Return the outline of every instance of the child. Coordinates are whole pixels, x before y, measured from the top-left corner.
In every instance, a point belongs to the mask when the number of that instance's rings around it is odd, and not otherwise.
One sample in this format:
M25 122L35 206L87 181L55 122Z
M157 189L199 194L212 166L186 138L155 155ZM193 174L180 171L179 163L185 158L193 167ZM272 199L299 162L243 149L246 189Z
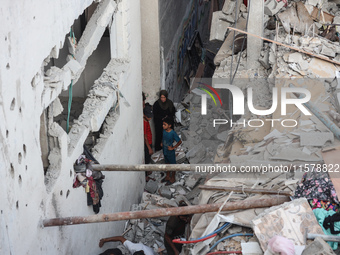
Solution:
M163 121L163 137L162 142L163 152L166 165L167 164L176 164L176 159L175 152L176 148L183 143L177 134L172 128L173 126L173 122L170 118L166 117ZM175 172L171 171L172 172L167 172L167 175L165 179L166 181L170 181L170 183L174 183L175 181ZM174 147L173 145L174 141L178 142L177 143Z
M149 164L151 160L151 155L153 154L152 145L152 134L149 122L152 119L153 115L152 107L151 105L147 103L144 108L143 110L144 116L143 115L144 121L143 120L144 126L144 139L145 147L144 145L145 159L145 164Z

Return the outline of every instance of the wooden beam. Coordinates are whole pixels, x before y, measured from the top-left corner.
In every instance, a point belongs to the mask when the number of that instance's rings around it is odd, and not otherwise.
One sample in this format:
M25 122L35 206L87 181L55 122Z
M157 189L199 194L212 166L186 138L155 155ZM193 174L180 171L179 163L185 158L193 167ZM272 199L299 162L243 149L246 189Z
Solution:
M246 193L267 194L280 195L288 196L292 196L293 195L292 192L288 191L282 191L263 189L253 189L249 188L233 187L215 186L201 185L200 184L199 189L203 190L220 191L226 191L231 192L231 191L235 192Z
M282 169L285 167L286 172L294 171L298 171L300 165L302 170L306 162L286 162L272 161L274 162L266 161L262 162L257 162L249 163L249 162L234 164L168 164L151 164L129 165L113 165L109 164L105 165L92 165L94 171L100 171L164 171L193 171L207 173L259 173L263 174L268 173L277 173L284 172ZM274 169L272 172L269 171L269 166L273 168L273 167L277 167L281 169L281 170ZM322 161L318 162L312 162L316 164L322 163ZM265 169L266 169L262 172L261 169Z
M104 222L119 221L123 221L133 219L153 218L180 215L185 215L201 213L212 212L217 212L224 203L218 203L216 204L209 204L190 206L156 209L152 210L120 212L116 213L106 214L101 214L86 216L47 219L43 220L43 226L46 227L68 225L72 225L94 223ZM245 210L245 209L269 207L278 205L291 200L285 196L273 196L273 197L264 199L250 200L241 201L237 202L228 202L223 206L222 211Z

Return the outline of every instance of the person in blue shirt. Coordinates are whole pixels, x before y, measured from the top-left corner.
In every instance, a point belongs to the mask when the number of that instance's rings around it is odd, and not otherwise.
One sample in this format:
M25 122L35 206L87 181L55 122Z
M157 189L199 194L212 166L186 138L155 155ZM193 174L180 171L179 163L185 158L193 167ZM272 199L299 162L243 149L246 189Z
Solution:
M162 142L163 152L166 165L167 164L176 164L176 158L175 151L176 149L182 142L176 132L172 129L173 125L173 120L170 118L166 117L163 121L163 135ZM175 181L175 173L176 172L172 171L171 172L167 172L167 176L166 176L165 180L171 182L169 183L174 183ZM174 141L178 142L173 146Z

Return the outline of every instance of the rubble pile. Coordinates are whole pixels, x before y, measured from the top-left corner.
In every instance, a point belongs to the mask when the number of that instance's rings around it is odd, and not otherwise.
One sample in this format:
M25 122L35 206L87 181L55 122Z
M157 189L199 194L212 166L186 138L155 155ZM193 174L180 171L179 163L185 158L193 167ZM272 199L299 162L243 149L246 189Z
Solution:
M183 172L176 172L176 182L170 185L162 182L165 177L165 173L161 172L152 172L147 178L148 180L146 184L141 203L132 205L131 211L145 210L149 210L163 208L178 207L181 202L183 202L188 205L196 205L199 203L198 198L200 191L197 186L203 183L206 176L206 174L193 174L190 172ZM125 231L125 238L134 242L140 242L152 248L157 252L164 250L164 236L166 223L169 217L159 217L161 218L146 219L130 220L126 226Z
M211 97L207 97L207 108L212 111L212 114L202 115L201 110L201 97L205 92L197 88L191 90L191 93L186 96L181 103L177 105L177 110L181 116L179 121L181 126L174 128L181 136L183 143L182 147L186 153L186 157L191 164L196 164L200 163L205 164L210 164L214 162L214 158L218 147L223 146L226 136L225 130L218 126L214 127L212 124L214 119L223 119L227 118L225 110L218 106L217 108Z
M326 215L331 217L339 211L339 201L337 195L339 185L334 173L318 170L332 167L339 167L340 111L340 50L339 35L340 7L337 3L325 0L289 1L268 0L264 4L264 37L276 43L265 41L259 51L258 68L248 67L247 58L247 38L239 32L234 33L229 27L235 27L246 32L247 22L255 22L248 17L248 7L239 1L226 0L222 10L213 13L210 40L224 41L214 60L216 68L213 78L221 80L238 87L247 96L248 88L252 89L252 106L258 110L269 110L282 95L282 88L308 90L312 96L303 105L312 114L307 114L293 104L288 104L284 110L279 102L272 112L266 115L255 114L246 107L244 115L231 117L227 108L207 96L207 115L202 114L202 99L205 83L192 87L190 92L177 107L177 120L181 125L174 128L181 136L183 144L176 155L186 159L192 164L230 163L234 165L290 165L289 170L262 175L257 173L220 173L207 177L201 173L176 173L176 183L166 187L161 181L164 176L152 173L147 183L140 208L151 209L178 206L181 200L190 205L252 201L268 198L287 197L287 202L281 205L214 213L195 214L190 225L190 236L185 240L194 242L185 245L181 254L208 254L219 251L247 254L288 254L288 248L295 254L338 254L338 242L330 242L325 234L337 238L324 224ZM161 232L164 228L166 219L158 219L153 223L142 221L131 223L135 240L140 240L154 249L163 249ZM205 190L198 185L203 183L207 186L227 187L236 191ZM308 96L303 92L286 92L287 99L298 99ZM212 125L214 119L232 120L237 125ZM255 120L262 125L255 127L249 124L249 120ZM216 231L217 234L207 239L198 241ZM155 234L153 239L146 238L150 231ZM316 234L323 237L314 239L309 234ZM159 228L152 232L150 224ZM246 188L254 191L245 192Z

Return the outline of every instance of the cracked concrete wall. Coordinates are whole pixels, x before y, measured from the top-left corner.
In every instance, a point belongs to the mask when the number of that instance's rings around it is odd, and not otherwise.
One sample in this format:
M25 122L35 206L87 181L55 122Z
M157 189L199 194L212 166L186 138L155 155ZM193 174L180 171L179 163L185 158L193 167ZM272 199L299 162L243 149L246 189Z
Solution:
M180 102L185 93L187 92L189 87L188 82L190 79L189 61L186 52L186 50L193 35L196 30L200 31L201 39L209 17L209 13L210 3L202 0L185 0L181 1L171 0L167 1L159 0L160 36L160 43L164 50L164 56L161 60L162 71L162 82L169 93L169 97L175 102Z
M47 218L71 216L84 216L94 214L92 208L86 205L86 195L83 188L73 189L73 163L77 158L68 158L68 136L62 129L55 128L58 144L62 147L54 154L60 154L60 160L49 162L56 164L60 171L53 185L48 190L46 186L39 139L40 116L46 106L42 104L44 87L42 69L42 64L53 48L57 52L62 48L65 37L74 21L92 2L92 0L76 0L47 2L43 0L25 1L18 5L12 1L7 0L0 6L1 35L0 45L1 52L0 67L0 167L2 175L0 186L2 197L0 208L0 254L99 254L98 242L100 238L121 233L123 229L123 223L92 224L62 227L41 228L41 220ZM121 89L131 105L129 109L122 108L113 133L107 140L104 153L97 158L103 163L142 163L143 152L141 108L141 56L140 1L135 1L130 5L127 0L123 0L120 12L126 22L115 32L120 36L124 35L124 44L127 50L126 55L130 60L127 79ZM135 203L139 200L143 185L143 174L106 173L103 189L105 194L102 203L101 213L109 213L128 209L129 203ZM123 156L130 155L129 159Z

